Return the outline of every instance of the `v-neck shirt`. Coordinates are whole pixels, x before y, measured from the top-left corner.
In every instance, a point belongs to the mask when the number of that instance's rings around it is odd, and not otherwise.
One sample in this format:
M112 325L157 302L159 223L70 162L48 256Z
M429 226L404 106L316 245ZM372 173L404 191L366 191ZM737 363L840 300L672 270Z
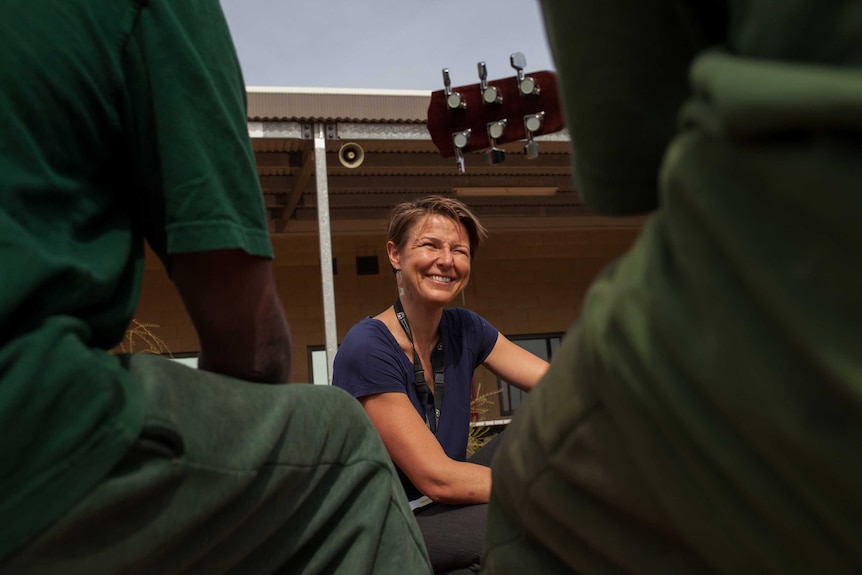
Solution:
M440 338L443 343L445 391L436 438L448 457L464 462L469 431L473 371L484 362L497 342L499 331L477 313L461 308L443 309L439 328ZM345 337L335 357L333 375L333 385L342 388L357 398L383 393L406 393L418 414L424 418L424 411L417 396L412 359L407 356L387 326L382 321L368 317L355 324ZM399 473L409 497L419 493L399 469Z

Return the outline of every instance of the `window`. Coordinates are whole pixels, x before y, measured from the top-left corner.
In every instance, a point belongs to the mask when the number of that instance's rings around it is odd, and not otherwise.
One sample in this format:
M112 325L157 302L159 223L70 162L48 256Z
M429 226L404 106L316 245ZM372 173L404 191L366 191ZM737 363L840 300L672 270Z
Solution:
M379 261L377 256L358 256L355 258L357 275L379 275Z
M166 356L170 359L177 362L194 368L198 368L198 357L197 353L179 353L172 356Z
M559 334L507 336L512 342L543 359L549 362L560 345L563 334ZM511 416L521 404L525 394L524 392L501 379L497 379L500 391L500 408L502 416Z
M318 385L328 385L328 366L325 346L308 346L309 375L312 383Z

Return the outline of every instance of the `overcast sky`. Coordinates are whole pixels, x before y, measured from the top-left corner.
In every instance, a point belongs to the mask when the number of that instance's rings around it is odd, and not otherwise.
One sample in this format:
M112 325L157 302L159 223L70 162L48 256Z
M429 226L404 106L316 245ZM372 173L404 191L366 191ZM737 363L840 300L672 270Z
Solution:
M449 68L453 86L478 83L477 62L486 61L489 80L511 76L516 72L509 66L509 55L516 51L526 55L528 72L553 68L537 0L221 0L237 48L247 86L262 86L421 90L442 89L442 68Z

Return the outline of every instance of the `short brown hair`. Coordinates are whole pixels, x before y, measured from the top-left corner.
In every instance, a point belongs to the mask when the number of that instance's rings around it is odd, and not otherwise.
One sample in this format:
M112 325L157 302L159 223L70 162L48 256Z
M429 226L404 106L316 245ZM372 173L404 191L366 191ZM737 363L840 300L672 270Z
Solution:
M470 247L470 258L474 257L479 246L488 232L466 205L458 200L441 196L430 196L425 198L399 204L393 210L390 217L388 229L388 240L393 242L399 249L403 248L408 238L408 232L420 218L430 215L440 215L456 221L463 225L468 235Z

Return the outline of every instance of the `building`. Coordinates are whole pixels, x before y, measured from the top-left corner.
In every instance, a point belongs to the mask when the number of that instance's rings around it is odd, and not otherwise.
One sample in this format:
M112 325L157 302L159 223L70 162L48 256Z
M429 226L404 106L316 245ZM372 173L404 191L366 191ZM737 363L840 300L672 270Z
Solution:
M393 303L397 291L385 251L385 222L392 207L401 201L432 194L458 196L477 213L490 234L474 261L471 281L459 304L480 313L504 334L539 352L550 353L576 318L585 292L597 272L631 245L644 221L641 217L611 218L597 215L584 207L573 183L568 136L565 131L536 137L541 152L536 159L527 159L522 141L499 145L508 154L504 162L488 166L479 152L465 153L465 173L458 173L454 159L442 157L425 126L433 96L427 92L270 89L248 88L248 121L275 251L275 278L293 332L293 381L323 383L338 342L358 319L378 313ZM154 326L152 330L176 356L193 356L198 348L197 337L178 296L157 259L149 253L137 321ZM496 393L481 418L494 419L508 415L518 404L518 393L512 394L492 374L481 368L473 380L483 393Z

